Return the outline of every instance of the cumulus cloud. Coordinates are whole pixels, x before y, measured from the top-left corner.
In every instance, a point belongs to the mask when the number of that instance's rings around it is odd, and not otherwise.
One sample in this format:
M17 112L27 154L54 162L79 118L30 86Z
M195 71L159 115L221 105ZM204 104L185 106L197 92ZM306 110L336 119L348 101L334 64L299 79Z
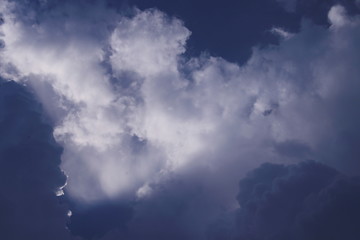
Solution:
M131 121L134 105L136 101L135 96L127 96L116 92L110 81L111 76L106 70L105 64L106 52L104 48L108 46L102 43L101 34L98 30L95 39L91 36L94 30L106 28L110 23L111 14L107 13L94 18L99 23L93 25L88 29L84 28L78 21L78 17L75 13L81 12L76 5L68 11L74 11L69 18L57 17L55 21L47 20L35 27L19 22L12 21L13 16L9 13L7 20L3 27L6 48L3 53L4 65L14 66L21 77L17 81L25 81L33 87L45 104L54 114L59 125L55 130L55 135L58 141L62 141L65 147L64 159L70 158L76 161L64 161L63 168L69 172L70 180L69 191L72 191L71 185L73 181L76 189L73 194L88 200L113 194L120 190L127 190L139 178L144 179L157 161L141 161L141 155L152 150L143 150L142 146L146 146L143 140L138 138L129 132L127 124ZM96 186L91 186L87 183L93 176L100 185L96 191ZM59 36L55 37L50 31L54 28L59 29ZM82 165L89 170L84 174L78 174ZM133 142L138 146L138 150L130 149ZM48 14L60 14L62 9L57 10ZM65 36L66 41L58 40L60 36ZM11 4L5 10L11 11ZM131 167L131 177L126 177L129 173ZM53 16L45 15L45 19ZM132 177L134 181L127 180ZM136 167L132 164L137 162Z
M29 15L25 20L18 16L19 7L16 3L3 1L0 6L4 21L1 27L1 38L5 46L0 52L1 76L15 80L32 88L51 116L55 125L55 138L64 148L62 168L68 176L67 194L76 201L95 204L107 200L130 199L138 197L133 226L143 226L144 233L130 228L135 237L142 239L141 233L162 234L166 238L175 233L188 239L201 239L209 221L225 209L232 209L237 206L234 197L237 190L237 181L246 171L265 161L278 162L295 162L310 158L324 162L350 173L358 173L359 169L357 144L360 136L358 125L360 113L356 104L359 100L359 56L357 52L360 33L360 21L358 17L347 17L344 8L335 5L328 14L330 28L321 27L304 20L300 32L292 36L278 28L274 31L286 38L279 45L253 49L253 55L247 63L241 66L206 54L190 57L183 56L190 33L181 21L154 9L142 11L135 9L126 14L117 13L99 2L94 6L65 3L34 16ZM176 213L182 211L175 226L169 226L169 213ZM172 232L163 231L160 226L168 225ZM186 223L192 218L196 230ZM205 189L203 194L197 195L197 189ZM154 211L159 212L158 218L154 219ZM155 227L146 227L150 221Z

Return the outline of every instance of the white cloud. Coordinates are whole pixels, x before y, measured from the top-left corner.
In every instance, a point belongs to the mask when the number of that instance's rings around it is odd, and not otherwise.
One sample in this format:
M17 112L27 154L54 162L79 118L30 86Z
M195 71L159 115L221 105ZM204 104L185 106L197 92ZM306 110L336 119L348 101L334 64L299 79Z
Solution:
M340 129L341 119L336 118L337 100L344 97L348 88L354 80L360 74L352 66L357 62L356 53L351 50L357 46L352 36L359 31L359 19L349 20L340 6L335 6L328 14L333 27L342 27L342 33L306 24L300 33L292 36L280 29L272 30L288 39L279 45L263 49L254 49L253 55L246 65L240 66L230 63L223 59L204 55L187 60L183 56L190 33L180 20L169 17L157 10L136 11L132 17L124 17L105 8L96 10L102 14L84 16L92 21L78 20L76 7L67 18L43 16L43 21L32 26L17 20L4 2L2 8L6 21L1 27L5 48L1 53L2 76L11 76L32 86L56 121L55 137L65 148L62 167L70 178L67 188L71 196L90 202L110 198L151 192L151 183L160 181L173 173L181 174L201 168L204 185L211 183L226 201L233 197L241 173L263 161L293 161L294 157L285 156L276 151L276 146L288 141L306 145L312 152L310 157L323 159L343 156L338 152L325 150L333 144L327 139L338 138L340 134L332 129ZM341 63L333 60L342 58L349 61ZM55 37L53 29L59 29L59 34Z
M333 28L336 28L341 27L349 23L348 17L347 17L345 8L344 7L340 5L336 5L331 8L328 14L328 18Z
M132 18L125 18L120 21L110 38L110 45L113 51L110 60L115 71L130 71L135 72L142 77L153 77L162 73L177 75L177 56L185 52L185 43L190 34L189 30L186 29L181 21L177 19L172 19L157 10L147 10L149 11L139 12Z

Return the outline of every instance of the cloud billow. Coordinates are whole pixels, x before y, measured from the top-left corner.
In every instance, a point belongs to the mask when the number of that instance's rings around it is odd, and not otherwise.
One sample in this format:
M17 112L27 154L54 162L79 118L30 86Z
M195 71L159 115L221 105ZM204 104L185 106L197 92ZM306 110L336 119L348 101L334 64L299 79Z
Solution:
M54 136L64 149L61 166L68 176L66 192L71 201L108 210L100 204L118 202L114 208L122 212L121 205L135 200L134 215L125 207L127 219L119 218L121 223L129 224L129 237L141 239L145 235L168 237L182 236L187 239L204 239L208 224L220 214L238 208L234 197L238 190L237 182L249 170L264 162L283 163L294 163L309 159L315 159L350 174L359 174L359 151L357 147L360 138L359 119L359 68L360 56L357 51L360 34L360 21L358 16L348 16L344 8L339 5L332 7L328 14L329 27L319 26L304 19L300 33L289 33L279 27L275 33L282 36L279 46L255 47L248 62L240 66L220 57L212 57L205 53L199 56L184 56L187 41L191 33L180 20L155 9L143 10L133 9L123 13L110 9L99 0L92 6L79 1L71 5L68 1L61 4L39 2L32 15L18 15L24 8L12 1L3 1L0 6L4 21L0 28L4 48L0 50L1 76L25 84L32 89L55 125ZM290 167L279 165L264 165L258 170L270 175L258 189L278 187L271 179L285 177L284 183L291 185L303 172L326 182L314 187L318 198L321 190L331 188L327 180L334 182L335 170L310 162ZM248 212L240 212L236 222L240 236L252 236L252 230L244 229L254 216L249 206ZM279 216L273 229L286 236L295 225L288 226L287 233L283 231L288 218ZM73 219L86 218L88 213L92 216L103 215L90 208L78 211ZM260 224L269 218L263 214L256 223L261 237L270 231ZM303 232L311 234L311 224L306 212L301 212L301 221L309 224ZM293 204L311 203L304 199L313 193L297 191L301 195ZM109 229L105 226L88 234L103 235ZM243 199L241 193L239 199L241 205L252 204L253 199ZM169 222L169 213L180 216L173 224ZM258 187L243 184L240 192ZM224 222L226 226L234 223L225 213ZM81 233L82 224L74 225L73 230ZM105 239L113 238L117 231L106 234ZM269 217L278 206L269 206ZM165 231L158 226L169 226L170 231ZM320 175L312 174L312 165ZM279 199L278 205L284 196L275 194ZM291 206L287 211L299 211ZM318 212L320 218L326 213ZM314 199L316 204L323 201ZM159 213L154 219L154 212Z

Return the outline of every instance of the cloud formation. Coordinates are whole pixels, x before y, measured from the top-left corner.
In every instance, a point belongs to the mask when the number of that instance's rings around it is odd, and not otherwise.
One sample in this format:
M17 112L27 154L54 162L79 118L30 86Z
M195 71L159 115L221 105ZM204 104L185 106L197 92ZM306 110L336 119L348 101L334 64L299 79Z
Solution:
M2 26L3 38L5 46L2 56L3 65L16 73L10 76L19 81L26 81L38 94L53 113L56 123L55 136L65 147L63 168L69 173L69 191L84 197L89 200L103 195L109 197L138 188L147 180L164 171L173 170L198 161L197 156L207 154L210 145L216 157L224 154L223 149L226 145L257 145L264 151L264 155L278 157L277 146L286 146L287 142L305 144L307 149L314 149L315 154L322 154L318 147L329 139L329 130L336 122L332 119L343 106L328 109L333 99L339 104L342 97L357 99L356 95L349 95L348 87L356 83L357 70L352 63L357 61L357 55L353 54L359 19L348 20L342 7L336 6L328 13L331 26L329 30L304 23L302 32L278 46L261 50L255 49L252 57L246 65L241 67L220 58L213 58L206 55L189 59L182 57L189 32L178 19L171 18L156 10L134 11L130 17L121 16L104 7L96 16L90 15L94 11L90 6L81 22L77 14L80 7L75 5L68 9L63 6L42 15L40 24L30 25L17 20L13 12L17 5L5 2L3 8L5 22ZM339 56L354 62L342 63L335 68L330 68ZM240 157L243 153L244 148L234 146L231 152ZM341 78L345 78L342 89L337 86ZM59 30L58 37L52 34L53 27ZM13 73L9 71L1 70L4 77ZM92 178L96 185L85 186ZM56 16L64 12L68 13L68 17ZM307 41L313 42L311 47ZM79 172L83 168L88 170Z
M348 16L341 5L333 6L328 14L329 28L315 25L304 19L300 33L291 35L280 28L274 28L283 38L279 45L253 49L253 56L242 66L206 54L190 57L184 56L190 32L180 20L154 9L142 11L134 9L123 14L108 8L100 1L93 6L67 3L56 4L45 12L41 11L20 17L21 7L15 2L3 1L0 6L4 22L1 26L1 40L4 46L0 53L1 75L26 85L34 91L55 124L54 138L64 147L62 168L68 176L67 194L75 201L95 204L104 201L123 201L136 198L138 202L129 230L133 239L141 239L143 234L170 238L204 239L208 223L220 213L238 207L235 198L238 179L248 170L264 162L292 163L308 159L315 159L351 174L358 174L360 167L358 162L360 129L358 125L360 114L357 104L359 100L359 55L357 50L360 34L360 20L358 16ZM179 220L171 225L168 216L178 214ZM170 231L163 231L160 226L169 226ZM154 211L160 215L154 219Z

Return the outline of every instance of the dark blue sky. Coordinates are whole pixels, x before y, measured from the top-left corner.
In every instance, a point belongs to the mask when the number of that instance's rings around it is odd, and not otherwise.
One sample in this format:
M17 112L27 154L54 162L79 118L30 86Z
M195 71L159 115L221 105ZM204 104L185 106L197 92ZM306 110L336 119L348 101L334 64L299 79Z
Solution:
M280 26L291 31L298 31L300 23L300 18L299 14L289 13L273 0L240 1L228 0L220 2L218 1L204 1L200 0L194 1L175 1L152 0L148 1L134 0L128 4L134 4L142 9L156 7L170 14L178 17L185 22L185 26L192 31L192 36L189 42L188 54L198 54L202 51L207 51L213 55L223 57L231 61L243 63L251 56L251 48L256 45L265 45L271 43L276 43L277 39L268 32L273 26ZM118 1L114 1L115 6Z
M76 0L56 1L3 0L0 4L0 201L0 239L11 240L218 240L360 240L360 153L359 149L360 137L360 68L360 0L225 0L221 1L189 0L178 1L160 0Z

